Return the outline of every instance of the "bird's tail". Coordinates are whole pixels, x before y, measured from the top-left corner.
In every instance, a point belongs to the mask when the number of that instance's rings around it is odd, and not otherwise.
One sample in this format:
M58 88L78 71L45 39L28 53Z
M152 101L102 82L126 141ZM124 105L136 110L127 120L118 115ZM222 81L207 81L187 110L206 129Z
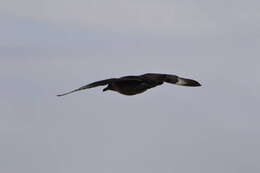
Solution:
M178 77L177 80L178 81L174 84L183 86L196 87L200 86L202 85L198 82L194 80L190 79L182 78Z

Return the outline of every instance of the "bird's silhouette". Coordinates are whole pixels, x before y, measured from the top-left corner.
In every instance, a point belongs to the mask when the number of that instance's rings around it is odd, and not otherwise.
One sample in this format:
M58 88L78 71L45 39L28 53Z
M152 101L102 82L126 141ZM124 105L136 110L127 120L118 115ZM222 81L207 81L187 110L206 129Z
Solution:
M201 84L195 80L178 77L179 76L168 74L148 73L143 75L135 76L126 76L118 78L112 78L104 80L94 82L86 85L79 88L63 94L57 95L58 96L62 96L78 91L95 87L99 86L108 85L102 90L105 91L110 90L115 91L121 94L130 96L133 95L139 94L144 92L147 90L160 85L164 83L164 82L183 86L196 87L201 86Z

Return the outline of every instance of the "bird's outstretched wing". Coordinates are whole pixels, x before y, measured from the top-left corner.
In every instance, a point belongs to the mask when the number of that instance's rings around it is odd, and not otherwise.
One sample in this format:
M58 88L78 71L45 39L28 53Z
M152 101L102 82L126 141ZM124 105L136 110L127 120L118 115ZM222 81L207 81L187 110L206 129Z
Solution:
M108 79L94 82L83 86L77 89L61 94L57 95L58 96L62 96L75 92L86 89L92 88L94 87L106 85L110 83L111 82L115 81L117 79L115 78L110 78L112 79Z
M146 74L141 75L141 77L146 78L147 80L151 79L149 80L154 80L160 82L165 82L174 84L184 86L188 86L193 87L200 86L202 85L198 82L192 79L182 78L175 75L167 74L148 73Z

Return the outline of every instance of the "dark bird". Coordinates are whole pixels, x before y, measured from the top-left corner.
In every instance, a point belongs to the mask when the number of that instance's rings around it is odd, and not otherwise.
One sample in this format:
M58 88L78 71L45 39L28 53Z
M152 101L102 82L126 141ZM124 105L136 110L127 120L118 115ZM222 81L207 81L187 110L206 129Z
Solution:
M118 78L112 78L91 83L69 92L62 94L56 96L62 96L78 91L95 87L99 86L108 85L102 90L105 91L110 90L118 92L121 94L130 96L133 95L139 94L144 92L147 90L160 85L164 83L165 82L169 83L183 86L196 87L201 86L201 84L195 80L178 77L179 76L168 74L164 74L148 73L143 75L135 76L126 76Z

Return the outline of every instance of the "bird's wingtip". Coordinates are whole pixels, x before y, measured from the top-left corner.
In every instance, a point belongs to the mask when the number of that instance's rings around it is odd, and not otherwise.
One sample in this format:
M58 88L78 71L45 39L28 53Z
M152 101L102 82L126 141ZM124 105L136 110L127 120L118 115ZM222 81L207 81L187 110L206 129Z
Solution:
M179 77L177 82L175 83L178 85L186 86L193 87L198 87L202 86L200 82L199 84L199 82L192 79L181 78Z
M55 95L58 97L64 96L71 93L72 92L69 92L67 93Z

